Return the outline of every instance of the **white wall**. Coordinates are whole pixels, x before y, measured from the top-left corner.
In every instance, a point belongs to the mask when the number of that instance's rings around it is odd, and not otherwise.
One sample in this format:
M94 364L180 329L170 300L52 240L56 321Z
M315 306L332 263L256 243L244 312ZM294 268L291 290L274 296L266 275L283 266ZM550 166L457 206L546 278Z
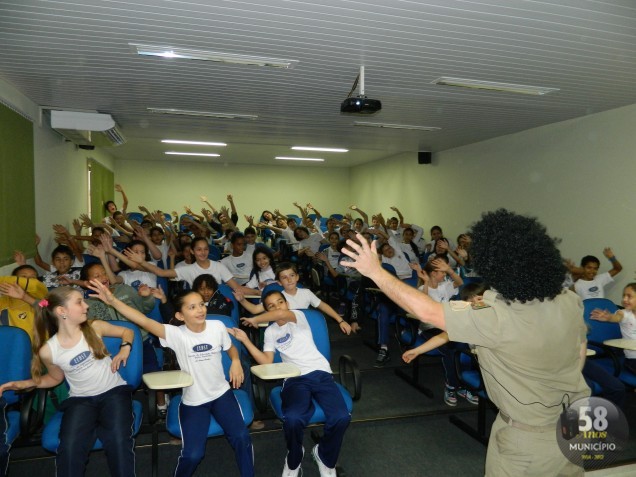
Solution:
M158 209L169 213L176 209L182 215L184 206L190 206L194 212L199 213L203 205L199 197L204 194L215 207L228 206L227 195L232 193L239 215L239 228L248 226L242 215L253 215L257 221L264 209L273 210L277 208L284 214L299 212L292 204L296 201L303 206L310 202L325 216L340 211L349 204L349 170L316 167L224 165L179 161L132 161L116 160L115 181L123 186L129 199L129 212L136 211L139 205L144 205L151 209ZM120 197L115 201L120 206Z
M608 296L618 302L623 286L633 280L636 265L631 240L636 233L632 187L636 173L636 162L633 157L636 150L636 136L632 130L636 120L636 105L622 108L530 130L434 154L432 165L418 165L416 155L402 155L391 159L353 168L351 172L352 199L370 213L381 211L387 215L389 206L396 205L403 211L406 220L428 227L436 224L443 227L446 235L453 238L463 231L485 211L501 207L538 217L553 236L562 238L561 249L563 256L579 261L583 255L594 254L602 260L601 272L609 269L609 262L602 257L602 248L611 246L624 267Z

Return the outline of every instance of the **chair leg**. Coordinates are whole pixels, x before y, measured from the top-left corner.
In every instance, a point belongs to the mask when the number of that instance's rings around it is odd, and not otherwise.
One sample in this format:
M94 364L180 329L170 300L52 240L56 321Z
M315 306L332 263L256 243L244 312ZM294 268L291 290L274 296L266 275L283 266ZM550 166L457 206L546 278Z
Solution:
M478 420L477 429L471 426L457 416L455 415L450 415L449 418L450 422L475 439L483 445L486 446L488 445L489 436L486 427L486 412L488 405L488 401L480 396L478 407Z
M411 363L411 372L410 374L406 372L401 368L397 368L393 371L396 375L421 392L431 399L433 398L433 393L431 389L425 386L419 382L420 357L419 356Z

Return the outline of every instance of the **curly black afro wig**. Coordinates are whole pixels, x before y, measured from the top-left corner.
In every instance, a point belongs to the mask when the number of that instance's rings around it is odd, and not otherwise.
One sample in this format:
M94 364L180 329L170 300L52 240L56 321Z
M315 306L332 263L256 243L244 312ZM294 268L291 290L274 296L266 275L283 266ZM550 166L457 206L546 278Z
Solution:
M534 218L522 216L504 209L483 214L482 219L474 224L470 232L473 239L472 251L474 267L487 283L507 300L524 302L536 299L551 299L561 293L566 271L563 261L557 246L558 240L548 236L546 228Z

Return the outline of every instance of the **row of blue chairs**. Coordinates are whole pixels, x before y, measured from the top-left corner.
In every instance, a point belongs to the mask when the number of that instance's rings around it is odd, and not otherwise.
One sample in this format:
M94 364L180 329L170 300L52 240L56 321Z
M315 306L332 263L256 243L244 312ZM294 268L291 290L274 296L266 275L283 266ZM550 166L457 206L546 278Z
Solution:
M4 326L0 330L0 361L4 364L0 369L0 382L25 379L30 377L31 350L29 337L22 329ZM137 326L128 322L118 321L112 323L134 330L135 338L127 365L120 367L119 372L124 380L134 389L141 387L143 358L141 334ZM8 444L13 443L20 433L25 434L28 427L31 401L23 403L22 411L14 409L20 402L20 396L13 392L6 392L4 396L10 408L7 414L9 426L8 433ZM355 363L351 358L342 357L339 366L342 384L337 384L351 412L353 399L359 399L361 392L360 374ZM306 310L305 314L311 327L314 339L319 350L329 361L331 352L327 327L323 314L316 310ZM58 410L44 426L41 439L42 447L55 454L59 446L59 433L63 412ZM175 437L181 437L178 415L180 394L170 400L166 421L166 430ZM240 389L233 391L240 405L246 426L250 424L254 417L254 409L247 390ZM283 419L280 394L282 387L277 385L271 391L269 399L272 408L279 419ZM133 399L134 425L134 435L139 432L142 421L142 403ZM119 338L104 337L104 342L111 355L117 354L121 342ZM229 328L237 326L237 319L223 315L208 315L207 319L219 320ZM219 424L212 418L208 432L208 437L221 436L223 432ZM314 402L316 410L310 422L315 423L324 422L324 413L318 404ZM153 476L157 471L157 441L153 438ZM227 355L223 353L223 366L228 380L230 363ZM246 354L243 345L232 337L232 342L242 356ZM154 392L150 391L151 412L154 411ZM92 450L98 450L102 448L101 442L97 439ZM151 419L153 426L157 424Z

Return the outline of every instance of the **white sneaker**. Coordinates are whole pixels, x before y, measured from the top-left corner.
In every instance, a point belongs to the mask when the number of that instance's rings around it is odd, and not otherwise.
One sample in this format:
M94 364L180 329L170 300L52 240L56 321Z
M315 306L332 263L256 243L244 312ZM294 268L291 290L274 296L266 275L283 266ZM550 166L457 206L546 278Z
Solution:
M320 459L318 453L318 445L315 445L312 450L312 456L318 467L319 471L321 477L337 477L337 473L335 468L330 468L325 465Z
M300 465L295 469L289 469L286 457L282 476L283 477L298 477L302 476L302 472L301 465ZM303 449L303 457L304 455L304 447Z

